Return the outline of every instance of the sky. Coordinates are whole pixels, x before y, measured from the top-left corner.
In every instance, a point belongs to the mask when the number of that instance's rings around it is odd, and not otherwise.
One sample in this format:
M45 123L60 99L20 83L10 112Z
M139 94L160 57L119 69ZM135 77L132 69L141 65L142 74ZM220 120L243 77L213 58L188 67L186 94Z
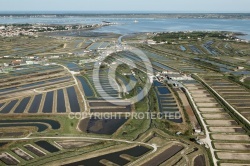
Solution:
M0 0L0 12L7 11L131 11L166 12L250 12L250 0Z

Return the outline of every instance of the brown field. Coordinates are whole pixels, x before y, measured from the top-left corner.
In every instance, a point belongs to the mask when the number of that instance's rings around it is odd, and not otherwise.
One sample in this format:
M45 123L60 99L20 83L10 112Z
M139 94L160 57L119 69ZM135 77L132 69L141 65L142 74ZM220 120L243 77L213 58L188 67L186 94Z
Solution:
M221 150L234 150L232 151L236 150L239 150L250 151L250 144L238 143L214 143L215 148Z
M206 123L211 126L230 126L237 125L237 122L233 120L206 120Z
M227 99L227 101L229 101L231 103L239 103L243 102L247 103L250 99L250 98L239 98L241 99L235 98L231 98L233 99Z
M27 150L36 155L39 157L42 157L46 155L46 153L37 148L30 144L28 144L24 146Z
M250 153L238 153L222 152L218 152L216 153L219 159L226 160L250 160Z
M191 90L191 93L194 94L208 94L207 91L203 90Z
M218 103L208 103L204 102L206 103L197 103L195 104L199 107L217 107L218 105Z
M204 155L201 155L197 156L194 160L194 166L206 166L205 156Z
M235 95L233 94L240 95L245 95L249 94L249 92L241 91L236 91L230 92L232 91L228 92L224 92L226 91L222 92L218 92L224 95Z
M231 163L221 163L220 166L250 166L250 164L245 164Z
M224 113L226 114L202 114L202 116L206 119L231 119L231 118L228 114Z
M186 84L186 87L188 87L189 90L200 90L204 87L198 86L188 86Z
M249 109L244 108L240 108L239 110L238 108L239 112L244 113L250 113Z
M225 90L232 90L232 88L235 89L240 87L238 86L234 85L236 86L233 85L231 86L213 86L214 89Z
M192 92L192 96L195 98L204 98L209 97L209 94L193 94Z
M197 87L201 85L195 84L185 84L186 87Z
M4 165L18 165L19 161L15 158L12 158L14 157L7 153L1 153L0 156L0 160L4 163L6 164Z
M245 99L243 100L248 99L250 100L250 96L239 96L236 98L233 96L226 96L225 99L228 100L238 100Z
M159 165L166 161L177 154L179 152L183 149L183 146L178 145L174 145L164 151L160 154L156 156L147 162L141 165L145 166L158 165Z
M202 112L224 112L224 109L222 108L200 108L198 109Z
M21 158L27 161L31 160L35 157L33 157L21 149L20 148L16 148L12 150L13 152Z
M228 92L237 93L248 93L243 89L218 89L219 92L224 93L230 93Z
M212 132L223 132L228 133L232 132L233 133L237 132L238 133L242 133L246 131L242 128L240 127L209 127L209 130Z
M212 134L212 138L216 140L228 140L237 141L235 140L244 141L248 141L250 140L248 135L239 135L225 134Z
M72 140L68 140L66 141L59 141L57 142L62 148L67 149L72 149L79 148L91 145L95 143L96 142L91 141L93 142L89 141L80 141Z
M194 101L198 103L209 102L210 103L215 102L215 99L209 97L207 98L194 98Z

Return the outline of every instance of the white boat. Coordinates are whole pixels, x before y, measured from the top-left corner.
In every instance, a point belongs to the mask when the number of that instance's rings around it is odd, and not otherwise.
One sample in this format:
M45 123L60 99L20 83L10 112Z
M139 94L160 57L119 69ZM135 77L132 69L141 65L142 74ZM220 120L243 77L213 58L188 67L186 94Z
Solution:
M136 23L138 23L138 21L136 20L133 21Z

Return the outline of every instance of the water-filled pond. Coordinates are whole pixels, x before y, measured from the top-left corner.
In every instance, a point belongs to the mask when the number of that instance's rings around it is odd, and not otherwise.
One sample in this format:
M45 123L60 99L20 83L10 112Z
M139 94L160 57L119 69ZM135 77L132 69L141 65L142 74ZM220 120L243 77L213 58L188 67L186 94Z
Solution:
M14 111L14 113L23 113L27 106L31 98L32 97L27 97L25 98L24 98L16 108Z
M57 112L60 113L65 113L66 112L65 101L63 90L61 89L62 90L58 90L57 93Z
M37 129L37 132L42 132L48 129L48 126L44 124L38 123L22 123L8 124L1 124L0 122L0 128L13 127L37 127L38 131Z
M182 51L186 51L186 48L185 47L181 45L180 48Z
M86 80L86 79L81 76L77 76L78 80L81 82L82 86L83 89L85 94L87 97L91 97L94 96L93 92L90 86Z
M53 92L48 92L45 99L43 110L42 112L45 113L52 113L53 105L53 98L54 92L52 91Z
M0 92L6 92L18 89L15 87L13 87L11 88L0 89Z
M0 113L6 114L9 113L16 104L18 101L19 100L14 100L12 101L2 109Z
M161 83L155 80L153 83L153 84L155 87L157 93L156 93L159 105L159 108L161 113L165 113L166 115L165 117L170 121L177 123L182 123L182 118L176 115L181 115L179 111L179 109L175 100L173 97L173 96L170 95L171 93L169 89Z
M67 67L72 71L78 72L80 69L80 68L77 64L73 63L69 63L68 62Z
M45 84L45 81L40 81L42 82L39 82L28 84L21 86L23 88L27 88L31 87Z
M130 161L120 157L122 154L126 154L133 157L139 157L145 154L150 151L150 149L143 146L137 146L126 150L124 150L117 152L104 155L89 159L80 161L73 163L67 164L64 166L72 166L85 165L102 166L104 165L99 162L99 161L103 159L105 159L114 163L117 165L125 165L129 163Z
M33 146L31 145L25 145L24 147L29 151L39 157L45 156L45 153L42 152Z
M157 87L158 91L161 95L164 94L170 94L170 92L168 88L166 87Z
M48 142L46 141L38 141L36 142L35 143L35 144L42 148L51 153L54 153L60 151L60 149L59 149Z
M172 146L161 153L144 164L143 165L143 166L147 166L160 165L171 158L172 157L174 156L183 149L183 146L175 145Z
M9 143L7 142L0 142L0 147L4 146L5 145Z
M6 103L1 103L0 105L0 109L4 104Z
M42 94L38 94L40 95L36 95L30 107L28 112L31 113L37 113L39 111L39 107L41 102L42 96Z
M160 63L156 62L152 62L152 64L161 68L165 70L172 71L173 69Z
M105 134L110 135L112 134L121 126L127 121L127 119L120 117L122 118L112 119L100 119L96 117L97 118L93 117L92 118L84 119L80 122L79 127L81 131L89 133L101 134Z
M74 87L69 87L71 88L67 88L67 91L70 104L71 112L81 112L77 97L76 92Z
M59 78L48 80L48 82L56 82L70 79L70 77L62 77L60 78Z
M17 123L44 123L50 125L52 129L56 130L60 129L61 126L59 122L54 120L48 119L38 119L40 120L36 119L23 119L19 120L0 120L0 124L2 123L6 124L6 123L10 124ZM16 126L18 126L17 124Z

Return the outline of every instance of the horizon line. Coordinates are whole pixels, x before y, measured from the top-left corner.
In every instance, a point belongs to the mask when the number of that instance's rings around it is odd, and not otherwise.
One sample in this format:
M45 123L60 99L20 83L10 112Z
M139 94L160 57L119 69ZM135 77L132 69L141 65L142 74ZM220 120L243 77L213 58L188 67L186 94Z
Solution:
M145 11L147 10L139 11L133 11L125 10L121 11L109 10L98 10L100 11L88 10L83 11L73 10L6 10L4 11L0 11L1 14L12 14L28 12L29 13L33 13L35 14L37 12L41 13L44 12L50 13L57 14L59 13L52 13L55 12L68 13L72 14L77 13L85 13L83 14L89 13L93 14L94 13L98 14L99 13L106 13L111 14L109 13L116 14L124 13L129 14L142 14L146 13L157 14L250 14L250 11Z

